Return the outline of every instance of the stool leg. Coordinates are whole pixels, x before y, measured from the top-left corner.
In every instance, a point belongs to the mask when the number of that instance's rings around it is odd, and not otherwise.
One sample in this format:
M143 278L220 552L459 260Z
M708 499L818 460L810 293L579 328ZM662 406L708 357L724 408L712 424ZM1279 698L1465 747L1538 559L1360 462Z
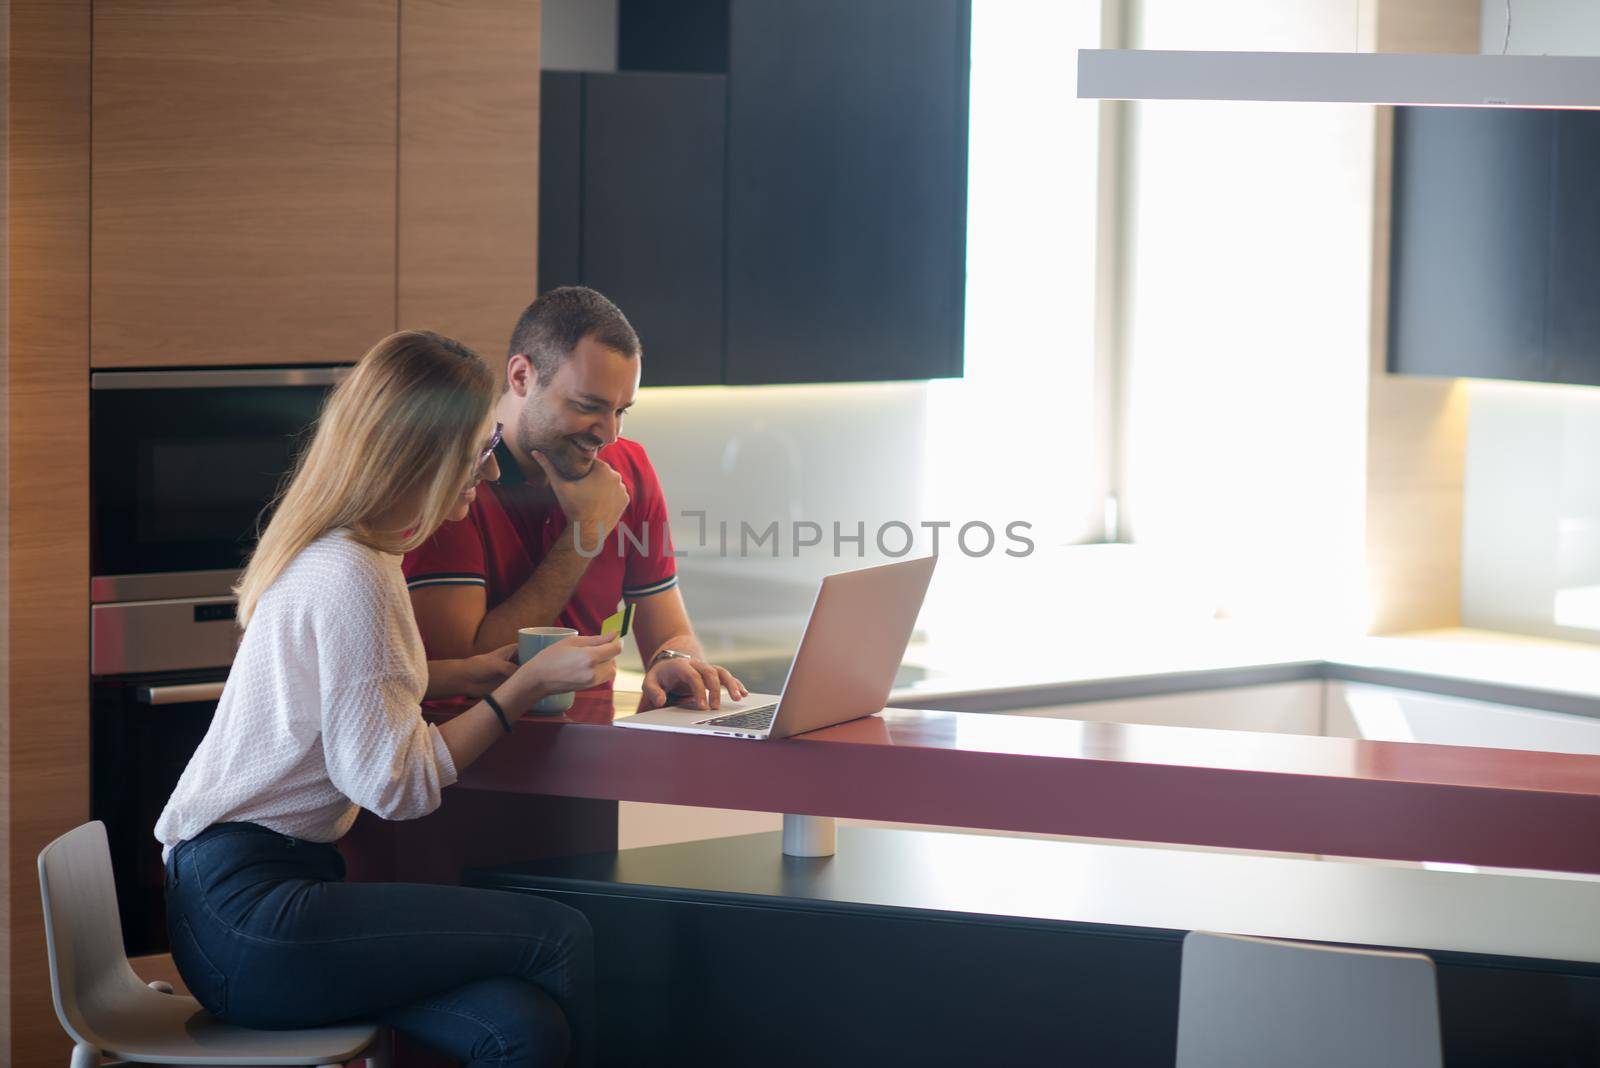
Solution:
M390 1068L392 1060L392 1030L387 1027L381 1027L376 1039L365 1055L365 1062L366 1068Z
M70 1062L70 1068L98 1068L101 1062L100 1050L85 1043L77 1043L73 1050Z

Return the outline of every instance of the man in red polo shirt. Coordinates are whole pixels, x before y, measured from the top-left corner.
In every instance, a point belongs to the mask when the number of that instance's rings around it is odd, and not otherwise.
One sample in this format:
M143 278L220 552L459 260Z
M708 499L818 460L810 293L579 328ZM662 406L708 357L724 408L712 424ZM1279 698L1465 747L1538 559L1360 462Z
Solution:
M619 436L623 418L636 399L642 354L639 339L621 311L601 294L585 287L563 287L543 294L524 311L512 336L504 388L496 412L504 435L465 520L446 524L403 561L416 619L429 659L462 658L515 644L520 627L563 625L593 635L624 599L635 603L633 631L647 668L643 705L650 709L677 699L694 708L718 708L723 689L737 699L747 691L727 670L708 663L692 629L679 588L663 492L643 447Z

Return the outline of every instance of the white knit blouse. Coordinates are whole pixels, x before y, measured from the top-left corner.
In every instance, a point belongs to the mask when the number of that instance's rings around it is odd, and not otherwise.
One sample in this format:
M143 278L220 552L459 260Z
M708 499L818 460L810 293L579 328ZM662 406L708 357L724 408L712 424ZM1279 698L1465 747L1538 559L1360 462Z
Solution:
M331 843L349 831L360 807L388 819L417 818L437 808L442 788L455 782L458 774L438 729L422 720L420 705L427 683L427 665L398 556L375 551L336 531L307 546L262 595L243 637L210 728L186 768L154 829L164 851L219 822L251 822L292 837Z

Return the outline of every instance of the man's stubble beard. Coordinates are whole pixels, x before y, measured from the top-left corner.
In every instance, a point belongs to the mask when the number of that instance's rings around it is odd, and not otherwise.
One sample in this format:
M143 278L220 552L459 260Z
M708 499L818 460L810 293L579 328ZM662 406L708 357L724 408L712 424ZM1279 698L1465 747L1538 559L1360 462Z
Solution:
M535 402L530 400L524 404L519 414L517 429L517 445L524 454L542 453L562 478L573 481L585 478L592 466L592 460L580 460L575 462L565 436L542 418Z

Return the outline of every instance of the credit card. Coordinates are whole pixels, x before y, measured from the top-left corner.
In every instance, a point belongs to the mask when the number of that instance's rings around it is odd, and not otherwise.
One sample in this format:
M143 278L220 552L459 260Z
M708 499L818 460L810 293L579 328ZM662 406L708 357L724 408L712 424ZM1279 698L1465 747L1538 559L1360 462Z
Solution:
M601 635L614 634L620 637L624 637L628 635L635 606L633 602L625 602L622 608L602 622L600 629Z

